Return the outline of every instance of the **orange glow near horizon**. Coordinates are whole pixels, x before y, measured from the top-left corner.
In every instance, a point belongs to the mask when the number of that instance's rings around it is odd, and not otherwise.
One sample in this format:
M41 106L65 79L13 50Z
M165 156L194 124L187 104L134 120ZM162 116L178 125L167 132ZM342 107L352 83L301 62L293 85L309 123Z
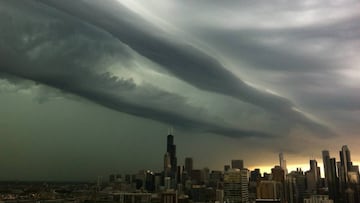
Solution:
M302 171L306 171L309 170L309 164L300 163L302 164L291 165L287 165L288 172L295 171L297 167L298 168L301 168ZM261 172L262 173L266 172L267 173L271 173L271 168L275 167L273 166L252 166L254 167L250 167L249 170L254 170L255 168L259 168Z
M287 169L289 174L292 171L296 171L297 168L301 168L302 171L308 171L310 168L309 163L301 163L297 164L291 164L287 165ZM254 170L255 168L259 168L262 175L265 171L267 173L271 173L271 168L275 167L273 166L253 166L248 168L250 169L248 170ZM324 177L324 173L323 164L322 160L318 161L318 167L320 167L321 178L322 177ZM353 161L353 165L357 165L360 166L360 162L355 161L354 163Z
M311 168L310 167L308 163L301 163L297 164L291 164L287 165L288 174L289 173L292 171L296 171L297 168L301 168L302 171L307 171ZM255 168L259 168L262 175L265 171L267 173L271 173L271 169L275 166L252 166L254 167L249 167L249 170L254 170ZM323 169L322 162L317 164L320 168L322 178L324 176L323 171Z

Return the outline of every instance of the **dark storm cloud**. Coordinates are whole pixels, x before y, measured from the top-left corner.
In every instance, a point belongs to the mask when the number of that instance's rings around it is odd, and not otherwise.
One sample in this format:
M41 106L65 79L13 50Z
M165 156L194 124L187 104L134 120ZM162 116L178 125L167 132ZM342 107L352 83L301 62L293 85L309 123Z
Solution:
M231 51L227 54L234 56L242 62L247 64L256 69L281 71L296 72L301 72L309 70L314 70L314 68L322 70L331 69L335 69L335 64L332 64L325 60L319 60L318 57L304 54L296 51L289 47L279 47L267 45L257 40L254 36L258 35L255 31L253 33L240 30L236 31L232 30L208 30L204 29L200 34L205 37L210 41L219 46L223 46L228 50L236 50L236 52Z
M268 29L260 29L249 31L254 34L259 33L257 34L261 35L265 33L269 36L282 36L288 38L292 40L313 40L322 39L335 40L334 43L339 43L348 42L354 40L358 40L360 36L360 26L359 24L360 16L354 16L333 22L329 22L321 24L303 26L300 28L290 28Z
M338 48L346 43L351 43L358 40L360 36L360 27L359 23L360 17L358 16L341 20L340 22L333 22L329 23L304 26L297 28L266 28L250 29L246 28L234 30L230 29L200 28L199 35L206 38L211 42L230 51L228 54L233 56L257 69L282 71L291 72L305 72L309 71L314 72L332 71L344 65L333 55L329 53L330 49L326 49L323 53L318 53L315 55L312 53L306 53L298 48L298 44L305 43L315 44L320 40L324 41L329 47L334 49ZM279 38L285 42L283 45L266 44L260 40L271 39L278 40Z
M121 7L117 2L112 1L102 2L96 1L92 2L84 1L41 1L42 3L70 14L111 34L140 54L159 64L172 74L184 81L198 88L205 90L231 96L260 107L266 110L286 117L293 121L304 125L313 129L320 130L322 134L333 134L327 127L316 123L310 120L300 113L293 110L294 105L288 99L264 92L249 86L229 71L214 58L192 46L166 37L164 33L149 26L139 27L147 24L142 19L136 16L126 9ZM258 51L264 47L258 48L253 46L252 51ZM287 66L291 64L277 61L283 66ZM266 57L264 60L259 59L260 63L268 62ZM246 55L247 51L242 53L247 57L251 57L251 55ZM294 60L302 60L293 57ZM268 53L263 54L264 58ZM291 55L286 56L291 57Z
M309 91L302 93L308 97L304 98L302 102L306 105L313 108L324 109L322 110L331 109L349 111L360 111L360 95L353 92L360 92L360 88L347 88L346 90L338 89L324 89L326 88L315 91Z
M332 71L344 65L334 55L330 54L328 49L322 53L312 54L314 53L305 53L297 45L303 43L317 44L319 40L322 40L330 46L329 48L337 48L345 43L351 43L360 37L360 26L358 22L360 20L360 16L357 16L344 19L338 22L334 22L291 28L286 27L282 28L246 28L232 29L200 28L197 32L201 36L207 38L207 40L229 51L227 54L231 55L248 64L253 68L271 71L272 70L290 72L315 72ZM272 44L267 44L262 41L271 39L286 41L281 45Z
M144 91L142 87L138 87L130 80L122 80L116 77L105 74L100 76L89 72L80 72L76 73L72 71L73 76L70 78L54 78L48 79L40 76L42 71L26 64L6 63L0 63L1 67L8 66L13 70L2 69L6 73L28 79L78 95L91 101L112 109L122 112L141 117L155 120L182 128L189 129L201 132L208 132L233 137L254 137L269 138L275 136L271 134L252 130L244 130L220 124L222 122L212 123L205 121L200 118L195 119L178 113L163 110L158 106L171 104L181 109L196 112L198 109L186 105L182 97L175 95L156 89L147 88L145 92L151 91L154 95L161 95L161 98L158 98L157 104L152 107L148 106L144 106L134 101L127 101L128 98L124 98L116 92L119 91L136 91L141 93ZM23 72L23 68L31 68L32 72ZM148 99L147 95L143 94L141 99ZM41 67L47 67L44 63ZM110 89L116 89L112 92Z
M78 95L89 100L112 109L141 117L159 121L187 129L213 133L233 137L271 137L275 135L254 130L244 130L230 126L220 120L210 117L201 109L188 105L185 98L159 89L150 85L137 85L130 79L119 78L102 69L114 58L120 59L126 65L131 59L131 55L125 47L105 34L93 28L78 22L73 22L65 15L58 14L58 16L52 14L52 18L44 20L41 15L34 20L26 19L21 21L22 16L20 12L12 16L13 9L21 7L18 0L6 3L8 11L3 13L0 22L5 29L0 35L0 65L1 77L17 84L21 82L19 78L27 79ZM26 2L27 6L32 6L36 13L42 12L44 8L40 5ZM29 8L24 8L25 12Z

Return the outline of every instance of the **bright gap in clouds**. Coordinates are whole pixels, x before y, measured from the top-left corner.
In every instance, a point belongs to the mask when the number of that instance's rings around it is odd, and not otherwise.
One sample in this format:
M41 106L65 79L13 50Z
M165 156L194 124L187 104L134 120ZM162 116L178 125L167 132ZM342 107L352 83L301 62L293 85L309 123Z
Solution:
M166 21L160 18L155 15L138 3L132 0L117 0L117 1L130 10L138 15L143 17L143 19L149 22L166 32L170 31L172 32L179 31L177 28Z

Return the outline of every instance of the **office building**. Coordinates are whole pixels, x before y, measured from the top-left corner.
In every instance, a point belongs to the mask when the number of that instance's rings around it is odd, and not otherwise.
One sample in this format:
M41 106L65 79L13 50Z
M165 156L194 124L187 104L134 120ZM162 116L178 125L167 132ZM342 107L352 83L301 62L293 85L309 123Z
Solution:
M358 166L355 166L352 164L350 151L347 145L343 145L339 153L340 157L340 162L338 162L338 163L339 185L342 196L346 201L347 202L356 202L360 201L359 187L358 182L359 184L359 170Z
M249 171L246 169L230 169L224 173L224 200L229 203L248 203L249 201L248 186L248 175Z
M328 195L312 195L308 198L304 198L304 203L333 203L334 201L329 199Z
M287 199L289 203L301 203L304 201L304 197L306 192L306 178L303 172L300 168L296 168L298 169L289 173L286 178L286 183L287 190L286 188L287 194Z
M171 173L171 177L174 178L175 178L177 167L176 149L176 145L174 143L174 136L170 134L167 137L167 154L168 152L170 157Z
M277 191L281 197L278 199L285 200L285 173L284 169L280 166L275 166L275 167L271 169L271 180L277 182Z
M232 160L231 163L231 168L234 169L243 169L244 168L244 164L243 160Z
M322 151L323 160L325 177L325 183L328 188L329 199L334 200L336 203L339 198L339 193L338 195L339 190L338 185L338 179L336 169L336 159L334 158L330 158L330 156L329 151L326 150Z
M160 203L178 203L178 195L176 191L166 191L168 192L164 192L160 194Z
M209 186L215 188L220 188L220 183L223 182L223 172L221 171L212 171L209 175Z
M193 158L189 157L186 157L185 160L185 167L184 171L186 171L188 175L190 175L192 170L193 170Z
M280 153L279 154L279 162L280 166L284 171L284 178L287 173L288 173L287 168L286 159L285 161L284 156L282 152Z
M277 200L277 201L281 199L282 191L282 185L280 182L271 180L261 180L258 184L256 190L257 190L256 195L256 199L269 200Z
M170 177L171 175L171 160L169 152L166 152L164 156L164 176L166 177Z
M317 188L319 187L320 183L320 167L317 166L317 161L315 160L310 160L310 170L305 173L306 179L306 188L308 193L311 194L316 194Z
M272 180L279 182L284 183L285 179L285 172L283 168L279 166L275 166L275 167L271 169Z

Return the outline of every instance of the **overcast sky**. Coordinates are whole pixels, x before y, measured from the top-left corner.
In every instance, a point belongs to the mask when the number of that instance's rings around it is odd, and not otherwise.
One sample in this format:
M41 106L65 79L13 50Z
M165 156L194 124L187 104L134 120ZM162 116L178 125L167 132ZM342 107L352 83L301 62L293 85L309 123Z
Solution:
M337 158L341 146L347 144L352 152L353 161L359 161L360 104L360 4L357 0L245 1L131 0L61 0L0 0L0 132L2 139L0 143L0 179L35 180L93 180L99 175L106 176L111 173L134 173L141 169L161 170L162 166L166 137L169 128L173 126L179 163L183 164L184 157L193 156L196 168L220 169L232 159L244 159L246 167L273 166L278 163L277 153L283 152L290 165L303 165L308 163L309 158L316 158L321 165L321 150L328 149Z

